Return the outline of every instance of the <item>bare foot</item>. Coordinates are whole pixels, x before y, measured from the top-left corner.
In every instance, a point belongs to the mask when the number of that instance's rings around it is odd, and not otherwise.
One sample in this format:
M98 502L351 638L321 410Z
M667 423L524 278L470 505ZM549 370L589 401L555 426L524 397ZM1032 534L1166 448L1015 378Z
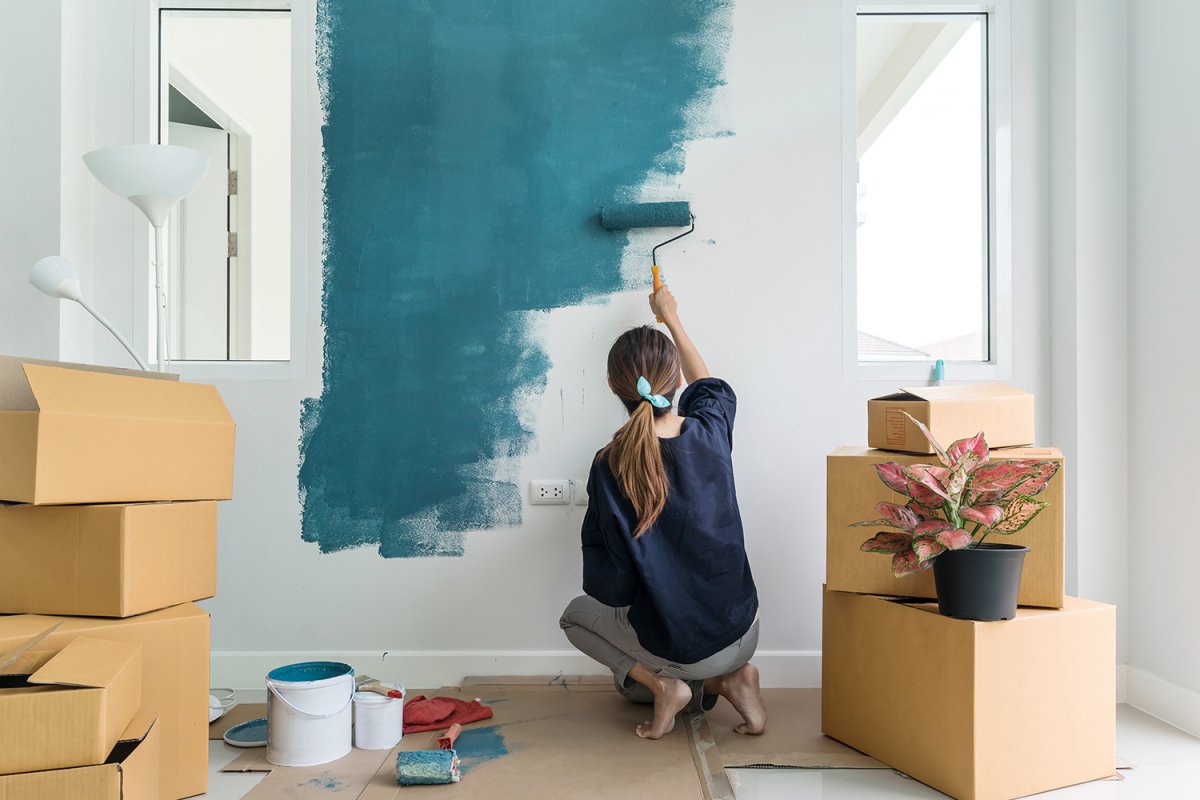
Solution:
M654 696L654 713L652 721L646 721L636 726L636 732L639 737L647 739L658 739L670 733L674 727L676 715L685 708L692 698L691 688L683 681L669 677L660 678L651 689Z
M759 684L759 672L754 665L748 663L737 670L714 681L711 688L731 703L745 721L734 728L735 732L748 735L760 735L765 729L767 715Z

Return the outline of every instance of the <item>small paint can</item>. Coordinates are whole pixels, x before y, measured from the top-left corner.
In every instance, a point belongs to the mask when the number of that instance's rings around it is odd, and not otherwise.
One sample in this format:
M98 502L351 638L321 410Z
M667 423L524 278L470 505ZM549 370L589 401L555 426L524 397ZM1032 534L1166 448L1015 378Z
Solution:
M354 746L359 749L372 750L392 749L403 737L403 714L404 702L402 698L393 698L371 692L356 692L353 699L354 721ZM403 687L395 687L404 693Z

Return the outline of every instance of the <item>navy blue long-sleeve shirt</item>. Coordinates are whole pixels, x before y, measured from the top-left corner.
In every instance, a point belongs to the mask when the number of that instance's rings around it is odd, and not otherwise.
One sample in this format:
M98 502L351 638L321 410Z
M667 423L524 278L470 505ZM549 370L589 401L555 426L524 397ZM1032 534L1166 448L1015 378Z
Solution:
M589 504L582 527L583 591L610 607L629 607L629 620L645 650L681 665L698 662L734 643L750 628L758 609L757 594L744 546L743 530L735 490L731 456L736 397L729 385L718 378L703 378L688 386L679 399L678 413L685 418L678 437L659 439L670 489L662 515L638 540L633 538L638 520L630 502L622 493L604 456L595 459L588 480Z

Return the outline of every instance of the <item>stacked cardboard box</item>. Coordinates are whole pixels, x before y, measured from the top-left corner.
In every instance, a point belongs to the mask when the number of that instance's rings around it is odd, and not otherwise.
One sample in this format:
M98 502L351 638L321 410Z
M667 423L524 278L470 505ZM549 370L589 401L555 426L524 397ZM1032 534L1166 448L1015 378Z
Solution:
M107 650L113 660L123 653L137 653L136 705L101 703L110 715L101 719L89 710L71 714L96 723L47 733L45 716L28 705L26 718L0 713L0 752L24 752L7 764L0 755L0 797L92 797L132 800L187 797L207 791L209 615L192 602L215 594L216 501L231 497L234 432L232 420L214 387L179 382L175 376L0 357L0 570L0 654L9 652L56 624L53 632L0 670L0 703L71 703L84 710L83 690L44 689L44 684L68 684L113 694L112 674L75 675L61 663L83 643ZM128 669L120 674L119 686L132 685Z
M1015 620L977 623L939 615L931 570L898 579L892 576L890 558L858 549L875 531L848 525L877 517L876 502L905 502L881 483L873 466L884 462L929 463L932 449L902 410L921 420L944 446L983 430L996 458L1063 459L1057 448L1028 448L1034 440L1032 396L1009 387L979 386L906 390L868 403L868 442L890 450L842 447L828 456L827 515L827 584L824 593L823 630L822 727L825 733L961 800L1006 800L1112 775L1115 763L1115 608L1065 596L1063 589L1065 495L1062 469L1040 497L1052 504L1025 529L1002 541L1029 546Z

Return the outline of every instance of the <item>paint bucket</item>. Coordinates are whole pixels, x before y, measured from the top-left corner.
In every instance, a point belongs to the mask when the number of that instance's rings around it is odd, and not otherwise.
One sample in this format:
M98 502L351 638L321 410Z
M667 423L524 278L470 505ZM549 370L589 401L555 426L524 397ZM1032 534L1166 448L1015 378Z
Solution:
M371 692L356 692L353 702L354 718L354 747L367 750L378 750L391 749L403 738L403 710L404 702L402 698L393 698Z
M335 662L305 662L281 667L271 671L266 678L268 693L268 733L267 758L271 763L283 766L314 766L341 758L351 751L351 702L355 691L353 668L346 664Z

